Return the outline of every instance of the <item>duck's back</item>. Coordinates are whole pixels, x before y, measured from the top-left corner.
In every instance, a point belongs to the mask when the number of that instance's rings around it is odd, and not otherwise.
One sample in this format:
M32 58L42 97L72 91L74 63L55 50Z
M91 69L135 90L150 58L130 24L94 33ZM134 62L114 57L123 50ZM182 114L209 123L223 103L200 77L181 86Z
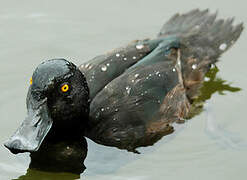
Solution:
M137 40L132 42L125 47L119 48L103 55L98 56L87 62L86 62L79 66L80 70L83 72L86 77L90 91L90 99L92 100L96 95L98 93L110 82L125 72L125 70L135 64L146 56L156 48L162 40L156 39L151 41L149 40Z
M105 145L114 146L134 151L136 147L151 145L163 136L173 132L172 123L177 122L182 122L186 116L190 108L190 101L198 95L198 91L204 78L205 73L209 70L211 64L215 63L220 54L227 50L238 38L243 28L242 25L232 26L232 20L215 20L216 14L211 15L206 11L195 10L183 15L176 15L167 22L163 27L157 38L153 40L146 40L133 43L125 48L112 52L107 55L98 57L81 66L81 69L86 75L91 93L90 97L92 101L90 107L90 114L89 127L85 135L97 142Z

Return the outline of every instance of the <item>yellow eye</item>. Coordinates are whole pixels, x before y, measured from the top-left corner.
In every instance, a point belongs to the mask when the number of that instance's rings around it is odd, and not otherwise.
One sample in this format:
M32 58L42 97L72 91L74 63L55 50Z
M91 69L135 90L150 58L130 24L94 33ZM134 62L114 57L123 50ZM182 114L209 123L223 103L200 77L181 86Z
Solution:
M64 84L63 86L62 84L61 91L63 92L67 92L69 89L69 85L68 84Z
M32 81L32 76L30 79L30 84L31 86L33 82Z

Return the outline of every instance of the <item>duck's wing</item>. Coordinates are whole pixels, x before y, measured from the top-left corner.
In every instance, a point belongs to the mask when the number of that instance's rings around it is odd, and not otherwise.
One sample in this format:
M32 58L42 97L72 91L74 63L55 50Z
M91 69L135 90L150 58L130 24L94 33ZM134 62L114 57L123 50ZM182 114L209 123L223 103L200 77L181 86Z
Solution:
M105 86L95 97L91 103L90 108L90 117L89 126L85 135L96 142L102 144L112 146L116 146L130 151L134 151L136 147L151 145L163 136L174 131L170 124L175 121L180 122L181 120L187 113L189 108L189 104L186 97L181 78L182 79L181 68L177 62L180 58L179 50L172 47L168 48L167 47L166 43L159 45L154 51L139 62L138 66L134 66Z
M80 65L79 68L85 76L87 80L90 91L90 99L92 100L98 92L104 88L106 84L107 84L120 75L127 69L134 64L154 50L158 45L161 40L158 39L154 40L145 40L137 40L132 42L125 47L120 48L107 53L96 57L91 60Z
M185 81L184 83L187 89L188 89L187 94L191 99L198 95L198 90L205 74L209 69L210 65L216 62L218 57L232 46L236 41L240 35L243 29L243 24L239 24L233 27L233 18L225 20L221 19L216 20L217 13L211 14L206 10L201 11L196 9L184 14L176 14L165 23L158 35L157 39L151 40L134 41L125 47L117 49L104 55L98 56L91 60L82 64L79 68L86 76L90 90L90 99L92 100L95 96L104 86L123 73L127 69L133 65L138 66L137 63L148 55L164 41L167 43L177 37L179 43L184 45L181 58L183 75ZM192 71L196 67L197 71Z
M170 123L181 120L188 112L190 105L187 98L191 99L198 94L198 90L204 78L205 73L209 70L211 64L215 63L218 57L230 47L239 37L243 29L242 23L236 26L232 26L232 20L215 20L216 14L210 15L207 10L204 11L194 10L186 14L182 15L177 14L166 23L159 34L155 42L158 42L156 46L137 62L130 65L128 69L122 71L119 75L100 90L93 100L90 107L90 115L89 128L85 135L99 143L126 149L130 150L140 146L150 145L164 135L173 132Z

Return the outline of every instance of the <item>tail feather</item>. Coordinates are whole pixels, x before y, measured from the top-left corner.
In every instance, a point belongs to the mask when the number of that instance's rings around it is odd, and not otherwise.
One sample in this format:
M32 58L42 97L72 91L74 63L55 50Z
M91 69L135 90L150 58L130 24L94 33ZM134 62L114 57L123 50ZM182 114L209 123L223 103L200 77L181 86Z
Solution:
M165 23L157 37L169 37L174 36L178 38L180 42L181 46L181 54L182 70L183 74L184 84L187 89L187 95L191 100L197 96L205 75L209 69L211 64L215 63L222 53L228 50L236 41L239 37L243 29L243 24L233 25L234 18L230 18L225 20L221 19L217 19L217 12L211 15L208 10L201 11L196 9L184 14L176 14L166 23Z
M183 36L190 33L196 25L204 24L203 23L203 21L207 20L212 21L211 23L215 20L216 16L216 13L207 18L208 10L201 11L197 9L196 9L184 14L181 15L177 13L173 16L168 22L164 24L161 30L158 35L159 37L162 36L174 35L179 36Z
M158 36L159 37L165 37L174 36L178 37L185 46L189 48L194 48L195 53L202 57L205 56L209 56L209 58L214 58L214 60L220 56L224 52L229 49L239 37L243 29L243 23L233 26L234 18L230 18L225 20L221 19L217 20L217 12L213 14L209 13L208 9L201 11L196 9L184 14L180 15L176 13L168 22L164 24Z

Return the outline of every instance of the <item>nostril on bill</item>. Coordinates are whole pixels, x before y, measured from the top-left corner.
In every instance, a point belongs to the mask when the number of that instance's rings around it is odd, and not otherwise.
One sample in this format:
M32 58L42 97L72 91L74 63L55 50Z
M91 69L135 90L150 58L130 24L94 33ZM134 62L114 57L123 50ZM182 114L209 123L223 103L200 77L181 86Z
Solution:
M20 140L16 139L15 140L9 141L5 143L4 144L5 147L9 149L12 153L16 154L19 153L24 152L23 147L23 146Z

